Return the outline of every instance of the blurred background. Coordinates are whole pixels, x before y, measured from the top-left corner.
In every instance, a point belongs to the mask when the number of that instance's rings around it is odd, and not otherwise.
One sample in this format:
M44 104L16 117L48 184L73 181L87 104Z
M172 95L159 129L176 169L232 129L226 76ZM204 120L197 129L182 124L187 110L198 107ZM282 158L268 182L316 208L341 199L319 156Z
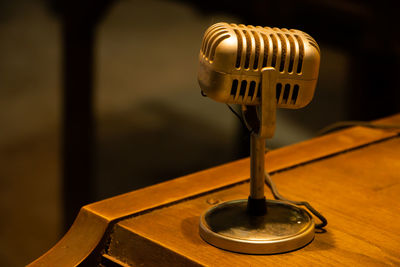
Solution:
M19 266L29 263L51 248L68 229L81 206L92 202L248 156L248 137L237 119L226 106L201 96L197 80L198 52L204 31L212 24L220 21L301 29L314 37L320 45L322 56L319 81L314 99L310 105L300 110L278 110L276 136L268 144L268 148L276 148L314 137L318 130L336 121L351 120L370 120L399 112L399 84L395 81L399 71L399 36L395 21L395 8L383 2L347 1L263 1L180 1L176 0L114 1L0 0L0 214L0 266Z

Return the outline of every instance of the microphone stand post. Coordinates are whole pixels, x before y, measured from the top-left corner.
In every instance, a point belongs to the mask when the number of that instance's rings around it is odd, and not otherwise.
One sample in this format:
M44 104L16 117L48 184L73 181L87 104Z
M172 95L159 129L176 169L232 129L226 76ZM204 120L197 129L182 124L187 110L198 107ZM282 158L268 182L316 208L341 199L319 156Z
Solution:
M264 193L265 165L265 153L266 139L273 137L276 125L276 92L275 87L277 75L275 68L267 67L262 69L261 74L261 85L258 90L261 90L261 106L259 110L259 121L257 118L257 111L248 113L245 111L247 110L244 106L243 113L246 125L252 133L250 139L250 195L248 199L247 210L249 214L258 216L266 214L267 210L266 201ZM248 118L251 116L255 118Z
M260 216L266 214L267 210L266 199L264 193L264 161L266 139L260 137L255 134L251 134L250 141L250 194L248 198L247 208L247 212L252 215Z

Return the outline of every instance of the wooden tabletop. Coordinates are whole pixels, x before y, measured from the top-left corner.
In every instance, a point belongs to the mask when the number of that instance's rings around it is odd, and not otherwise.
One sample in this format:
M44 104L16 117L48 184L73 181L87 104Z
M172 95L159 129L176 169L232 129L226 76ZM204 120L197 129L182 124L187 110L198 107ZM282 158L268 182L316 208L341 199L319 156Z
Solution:
M179 266L183 265L226 266L264 266L269 264L290 266L319 265L400 265L400 151L399 133L393 130L383 130L358 127L348 129L269 152L266 157L266 166L282 195L290 199L308 201L327 218L329 223L324 233L317 233L313 241L304 248L292 252L275 255L249 255L230 252L213 247L201 239L198 233L199 216L211 206L223 201L248 198L249 159L244 159L163 183L135 191L83 207L70 231L50 251L34 262L31 266L94 266L102 264L106 266ZM377 122L387 124L400 124L400 114Z

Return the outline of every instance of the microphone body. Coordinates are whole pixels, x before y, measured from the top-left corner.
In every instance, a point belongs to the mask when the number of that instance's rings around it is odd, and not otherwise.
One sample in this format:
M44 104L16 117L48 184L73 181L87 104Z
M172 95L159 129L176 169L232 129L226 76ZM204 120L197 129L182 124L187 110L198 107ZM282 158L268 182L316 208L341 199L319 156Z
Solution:
M306 106L313 98L318 76L320 57L320 50L314 39L302 31L291 29L247 26L240 24L217 23L209 27L204 35L199 57L200 64L198 79L202 91L209 97L219 102L252 106L261 104L262 82L262 71L266 68L274 68L276 73L274 82L276 102L276 107L295 109Z

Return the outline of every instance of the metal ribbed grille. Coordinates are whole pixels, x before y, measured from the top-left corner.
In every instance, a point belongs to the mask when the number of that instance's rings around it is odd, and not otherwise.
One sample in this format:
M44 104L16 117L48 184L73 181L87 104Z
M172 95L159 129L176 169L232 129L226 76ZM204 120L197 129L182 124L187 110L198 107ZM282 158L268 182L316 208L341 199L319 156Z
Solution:
M316 49L320 54L320 51L319 47L316 42L311 36L306 33L302 33L306 36L306 40L307 39L309 44L315 48L316 48Z
M289 73L293 72L293 68L295 57L295 49L291 49L290 48L289 62L288 71ZM294 40L293 36L289 35L291 34L286 34L286 36L290 44L290 46L291 48L295 48L296 46L296 44Z
M243 48L243 38L241 36L242 33L240 31L236 30L234 30L235 33L237 37L238 42L236 63L235 66L236 68L240 68L242 52Z
M298 41L299 47L299 57L298 64L296 69L296 73L301 73L302 69L302 65L304 56L304 45L302 39L297 35L295 35L296 40Z
M215 51L218 45L225 39L230 37L229 33L224 26L218 25L214 25L214 27L212 27L206 32L204 36L202 45L201 50L202 55L208 60L211 61L213 60L215 55Z
M233 98L234 101L244 101L250 103L256 100L257 97L259 97L259 91L260 87L258 85L256 81L251 81L234 79L232 82L232 85L230 94Z
M298 84L292 85L288 83L285 84L277 83L276 88L276 98L277 104L289 104L293 105L296 104L299 92L299 86Z
M234 79L232 82L231 90L230 94L234 101L245 102L250 103L260 99L261 95L261 84L255 81L251 81ZM299 94L299 85L297 84L292 85L288 83L284 84L280 83L276 83L276 100L277 104L288 104L295 105Z
M277 68L280 72L284 72L293 73L291 72L301 73L302 69L304 54L304 44L300 36L293 30L264 27L265 28L259 27L231 24L232 27L237 38L237 54L235 66L237 69L258 70L264 67L272 67ZM311 45L318 47L311 37L309 37L308 41L312 42Z
M277 60L278 52L278 44L276 36L274 34L270 34L270 37L272 41L273 47L272 45L273 50L272 57L271 65L270 66L274 67L275 69Z

